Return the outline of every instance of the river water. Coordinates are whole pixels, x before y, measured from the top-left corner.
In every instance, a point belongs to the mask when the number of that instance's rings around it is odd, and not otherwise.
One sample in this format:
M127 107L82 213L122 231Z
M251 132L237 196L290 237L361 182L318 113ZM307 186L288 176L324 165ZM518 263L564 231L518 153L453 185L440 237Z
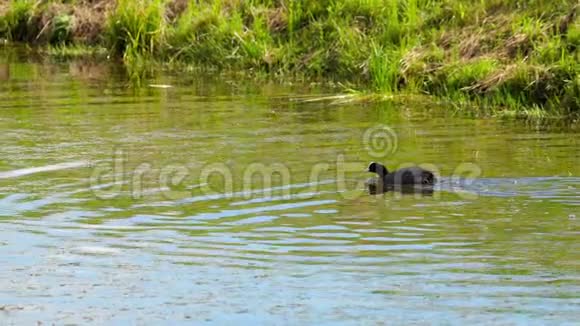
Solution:
M59 324L168 324L200 322L256 324L382 323L391 324L575 324L580 318L580 129L577 125L468 118L445 106L418 100L376 103L348 102L335 89L316 85L252 82L236 76L185 71L181 73L159 73L136 83L112 65L78 63L37 63L0 50L0 182L0 324L54 323ZM364 171L370 161L385 162L390 169L417 163L436 171L439 181L432 194L368 194L362 182L372 176Z

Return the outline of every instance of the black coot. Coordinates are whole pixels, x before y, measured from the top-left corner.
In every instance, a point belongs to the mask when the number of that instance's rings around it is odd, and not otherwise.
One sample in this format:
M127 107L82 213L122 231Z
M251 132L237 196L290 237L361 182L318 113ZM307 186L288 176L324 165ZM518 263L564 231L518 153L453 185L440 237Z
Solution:
M372 162L368 168L368 172L376 173L379 177L369 179L366 184L370 191L373 193L399 189L403 190L419 186L423 187L427 186L431 186L436 182L436 178L432 172L418 167L413 167L403 168L389 173L388 169L380 163Z

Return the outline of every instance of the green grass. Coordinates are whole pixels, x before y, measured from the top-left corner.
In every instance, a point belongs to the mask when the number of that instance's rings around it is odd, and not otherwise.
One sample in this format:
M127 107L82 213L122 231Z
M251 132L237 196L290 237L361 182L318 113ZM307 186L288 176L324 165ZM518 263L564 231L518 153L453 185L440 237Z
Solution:
M111 12L108 18L106 28L106 38L105 43L111 50L114 54L122 56L128 64L138 64L142 61L144 56L152 56L160 53L164 40L166 29L166 24L164 16L164 2L160 0L147 0L143 1L119 0L116 9Z
M10 0L8 9L0 19L0 35L10 41L25 41L30 40L35 28L30 22L34 5L33 1L25 0Z
M580 50L580 24L577 17L579 4L576 0L547 1L541 0L508 1L492 0L463 1L457 0L331 0L314 1L298 0L116 0L102 0L93 2L49 0L45 1L11 0L7 10L0 7L0 38L31 43L49 43L53 45L51 53L66 53L62 45L82 50L83 30L78 23L91 18L79 14L79 7L97 13L97 5L108 4L101 23L102 36L97 38L97 47L109 49L109 55L120 57L134 74L146 70L152 62L201 66L206 68L235 70L287 78L303 76L353 85L364 93L390 94L396 92L428 94L450 100L458 107L473 109L474 104L483 111L493 110L494 114L510 116L540 116L539 112L551 115L580 116L579 94Z

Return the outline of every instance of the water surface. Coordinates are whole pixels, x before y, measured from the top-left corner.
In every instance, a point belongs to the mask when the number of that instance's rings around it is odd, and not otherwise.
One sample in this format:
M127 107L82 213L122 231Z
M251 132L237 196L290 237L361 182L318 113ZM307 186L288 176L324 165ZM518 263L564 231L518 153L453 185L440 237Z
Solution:
M75 63L47 64L31 63L14 56L0 55L0 319L3 324L28 324L40 321L66 323L123 323L158 324L191 322L292 324L330 322L408 324L485 323L518 324L574 324L580 317L579 229L580 187L580 132L576 125L561 126L461 117L445 106L420 103L345 104L319 98L336 95L337 90L314 85L285 85L278 83L251 83L239 78L195 72L163 73L141 81L139 88L110 65ZM387 161L390 168L408 163L433 165L442 180L432 195L366 194L361 182L370 176L362 171L371 160ZM378 126L392 129L382 156L365 146L365 133ZM264 179L253 170L269 175L271 167L281 172Z

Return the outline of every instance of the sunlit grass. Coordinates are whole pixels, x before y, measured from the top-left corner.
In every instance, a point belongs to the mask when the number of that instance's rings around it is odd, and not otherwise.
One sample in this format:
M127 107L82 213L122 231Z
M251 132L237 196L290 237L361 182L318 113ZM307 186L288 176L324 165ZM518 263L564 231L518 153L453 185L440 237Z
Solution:
M486 0L468 2L455 0L432 1L426 0L338 0L318 1L288 0L281 1L192 0L109 0L98 46L107 48L110 55L120 57L135 75L152 64L195 65L210 69L231 69L259 76L265 74L285 78L302 77L352 83L365 98L370 93L391 94L398 92L428 94L451 100L458 107L482 106L482 112L493 106L514 116L536 116L541 109L547 114L580 115L578 77L580 70L580 28L577 17L578 3L572 0L556 2L541 1L513 2ZM68 8L72 5L92 8L88 2L11 0L8 11L0 9L0 37L13 41L39 42L45 40L54 44L64 44L81 38L78 19L74 10L54 13L54 8ZM69 51L61 46L47 50L52 55L64 57L91 52L75 44Z
M106 30L107 31L106 40L108 46L114 53L122 55L129 64L133 64L139 62L139 57L145 55L153 55L159 50L163 43L166 26L164 15L164 4L162 0L145 0L141 1L123 0L119 0L116 7L110 14L107 21Z
M9 3L8 8L2 18L0 18L0 35L3 34L6 39L10 41L25 41L30 39L33 33L32 29L37 27L30 24L30 20L34 6L34 2L30 0L10 0Z

